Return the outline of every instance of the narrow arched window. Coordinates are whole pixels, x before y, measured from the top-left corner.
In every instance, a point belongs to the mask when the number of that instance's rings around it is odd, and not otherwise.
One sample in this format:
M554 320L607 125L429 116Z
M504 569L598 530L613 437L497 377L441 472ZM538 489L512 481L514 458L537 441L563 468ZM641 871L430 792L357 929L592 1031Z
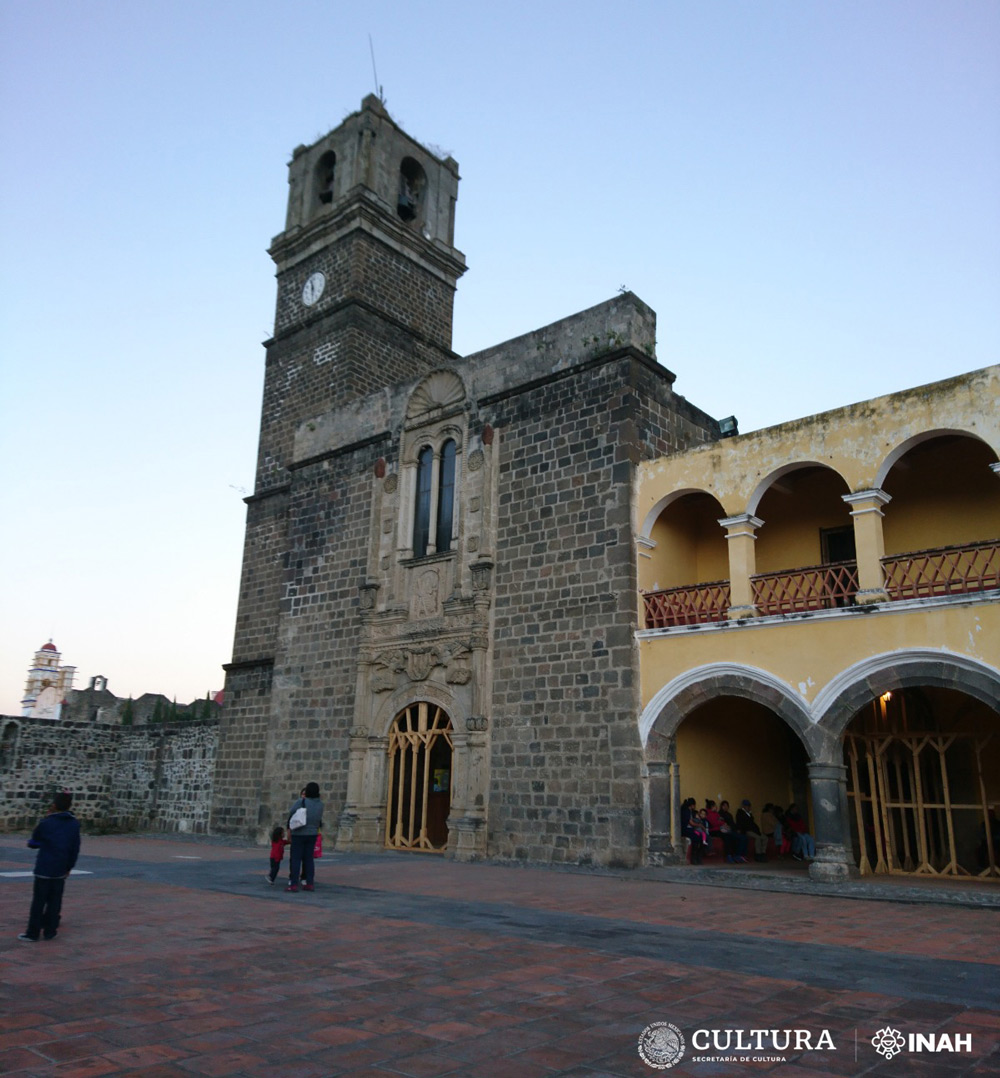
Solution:
M324 204L330 204L333 199L336 160L336 156L331 150L322 156L317 164L316 175L316 186L318 201Z
M415 557L422 557L426 555L430 536L431 501L434 455L431 446L425 446L420 452L418 458L416 499L415 507L413 548Z
M456 443L449 438L442 447L439 466L438 504L436 528L436 551L441 552L450 550L453 534L453 519L455 484Z

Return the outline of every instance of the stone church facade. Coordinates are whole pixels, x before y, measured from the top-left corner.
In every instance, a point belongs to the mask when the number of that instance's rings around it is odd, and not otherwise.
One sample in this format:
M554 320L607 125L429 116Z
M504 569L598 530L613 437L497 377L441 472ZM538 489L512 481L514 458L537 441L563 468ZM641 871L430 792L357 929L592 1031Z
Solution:
M262 834L281 818L305 781L319 782L339 848L441 850L452 856L636 864L645 856L643 748L638 732L637 581L632 496L639 462L719 439L719 423L672 392L673 375L654 359L655 314L631 293L477 354L461 357L451 350L452 298L466 261L453 242L459 167L409 139L372 95L332 133L293 154L286 226L270 247L279 282L275 331L267 351L256 487L248 502L246 541L233 658L228 666L211 823L217 833Z

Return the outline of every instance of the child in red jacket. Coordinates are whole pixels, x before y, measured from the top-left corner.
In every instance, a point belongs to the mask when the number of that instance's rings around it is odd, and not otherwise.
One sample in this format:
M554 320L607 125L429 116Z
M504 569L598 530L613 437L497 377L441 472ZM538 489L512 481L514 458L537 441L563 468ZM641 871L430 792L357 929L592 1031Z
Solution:
M272 831L271 836L270 863L270 870L266 878L272 886L278 874L284 854L284 848L288 845L290 840L286 838L284 828L277 825Z

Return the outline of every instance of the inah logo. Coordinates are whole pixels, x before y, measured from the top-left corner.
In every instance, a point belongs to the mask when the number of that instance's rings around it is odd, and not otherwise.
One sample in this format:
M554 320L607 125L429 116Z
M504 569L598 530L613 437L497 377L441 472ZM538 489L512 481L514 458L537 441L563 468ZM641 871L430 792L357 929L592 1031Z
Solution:
M666 1022L655 1022L645 1027L640 1035L638 1043L638 1053L645 1063L655 1069L663 1070L671 1068L683 1058L685 1047L684 1037L678 1027Z
M878 1053L889 1059L901 1051L906 1043L900 1031L887 1026L876 1033L871 1042Z

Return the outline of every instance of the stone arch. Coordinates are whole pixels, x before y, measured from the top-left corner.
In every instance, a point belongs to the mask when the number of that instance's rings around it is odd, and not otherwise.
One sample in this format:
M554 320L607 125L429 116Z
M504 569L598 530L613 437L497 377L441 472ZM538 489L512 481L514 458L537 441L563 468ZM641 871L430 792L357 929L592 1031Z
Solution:
M799 737L811 761L826 761L832 758L833 745L829 744L826 732L817 728L809 713L792 688L766 671L740 664L718 663L693 669L674 679L658 691L643 710L639 719L640 736L647 753L647 759L659 759L660 746L668 743L686 717L698 707L717 697L734 696L758 703L772 710ZM650 733L657 734L656 747L650 747Z
M893 466L908 452L917 445L937 438L949 436L958 436L970 438L979 441L988 446L997 454L997 448L977 434L969 430L953 427L924 431L905 440L891 450L885 457L877 470L873 484L876 489L881 488Z
M315 166L313 179L314 185L314 195L316 202L322 205L329 205L334 200L336 171L336 155L333 150L329 150L320 157Z
M755 514L766 492L771 487L784 476L804 468L818 467L833 472L839 476L845 484L846 489L850 490L850 484L841 472L827 463L820 461L802 459L781 466L771 471L758 482L750 497L745 511L750 514Z
M397 215L406 223L419 223L422 217L427 187L427 177L424 169L414 158L407 156L402 159L399 170L397 204Z
M407 707L423 701L439 706L447 712L455 726L464 720L459 714L458 703L453 694L444 687L429 679L421 682L411 682L385 697L379 705L373 718L372 731L373 735L381 738L387 737L393 722L398 714Z
M943 650L915 649L910 651L887 653L870 657L848 668L826 685L817 696L813 708L818 724L829 737L839 744L854 715L863 707L885 692L920 685L948 688L964 693L996 710L1000 694L1000 670L980 661Z
M430 448L437 453L446 441L450 440L455 443L457 452L461 452L464 433L462 427L452 422L441 425L422 437L415 437L409 440L404 448L403 459L403 464L416 464L421 451L426 448Z

